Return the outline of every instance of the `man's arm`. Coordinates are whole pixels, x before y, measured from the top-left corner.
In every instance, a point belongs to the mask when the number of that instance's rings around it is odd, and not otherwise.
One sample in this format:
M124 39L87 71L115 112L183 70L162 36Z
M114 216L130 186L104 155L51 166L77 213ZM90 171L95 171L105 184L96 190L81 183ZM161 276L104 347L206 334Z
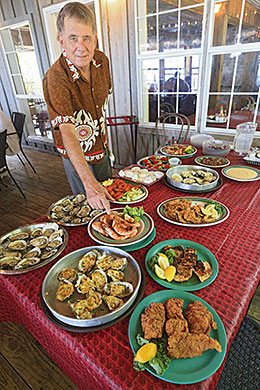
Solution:
M63 141L64 146L67 152L68 156L70 160L77 172L84 186L88 202L92 208L99 209L104 209L108 212L110 212L110 207L109 203L107 199L113 199L104 187L98 183L90 169L86 161L75 132L75 126L70 123L64 123L59 125Z

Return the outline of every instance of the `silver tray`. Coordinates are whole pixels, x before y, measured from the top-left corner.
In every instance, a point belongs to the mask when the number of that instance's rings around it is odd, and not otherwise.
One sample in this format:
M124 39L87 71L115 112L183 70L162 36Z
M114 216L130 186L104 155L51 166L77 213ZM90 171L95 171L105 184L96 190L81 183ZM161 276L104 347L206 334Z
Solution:
M67 255L58 261L49 271L45 277L42 287L42 296L46 305L55 317L66 324L79 327L89 327L98 326L114 320L120 316L132 305L136 298L141 284L141 280L142 276L140 267L138 263L129 253L117 248L106 246L90 246L75 251ZM77 269L78 260L86 253L94 249L97 249L103 253L127 258L128 266L124 272L125 276L124 281L132 282L134 290L129 298L123 298L126 300L124 305L112 312L108 312L108 310L103 303L98 311L97 309L98 316L90 319L81 320L76 318L73 314L66 301L61 302L56 299L56 293L58 285L57 275L63 269L72 267ZM73 301L82 298L82 295L75 291L69 299Z
M58 250L54 255L49 258L29 267L17 270L13 269L0 269L0 274L19 274L24 273L35 270L47 264L52 261L56 258L62 253L66 246L68 241L68 235L67 231L63 228L59 226L59 227L63 232L63 241L62 245L58 248ZM42 223L34 224L22 227L12 231L4 235L0 238L0 247L5 244L4 243L9 237L9 236L22 232L30 232L37 228L43 228L47 226L47 225L51 225L54 223L50 222L46 222L48 223Z
M169 183L175 187L187 190L191 190L195 192L198 191L198 192L203 189L204 190L208 190L214 188L217 184L219 179L219 175L218 172L210 168L203 167L198 165L180 165L182 166L178 166L170 168L166 171L166 176L168 184ZM186 171L187 170L200 170L210 172L216 177L216 180L215 180L209 184L201 185L196 185L181 183L176 181L172 179L172 175L175 174L180 174L184 171Z
M49 207L47 217L48 215L49 220L55 222L60 225L65 226L70 226L72 227L85 225L89 223L89 221L88 221L77 223L62 222L59 220L51 217L52 211L53 208L58 205L62 203L64 200L69 199L69 200L73 199L76 195L68 195L63 198L55 202ZM91 208L90 217L92 218L90 220L96 216L99 213L103 212L103 210L96 210ZM91 217L91 213L96 214Z

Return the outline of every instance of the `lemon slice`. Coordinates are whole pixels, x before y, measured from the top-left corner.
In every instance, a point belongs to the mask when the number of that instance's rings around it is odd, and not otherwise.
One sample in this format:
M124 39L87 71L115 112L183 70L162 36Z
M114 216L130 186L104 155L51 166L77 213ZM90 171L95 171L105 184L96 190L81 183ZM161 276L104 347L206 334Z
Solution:
M176 273L176 268L173 266L168 266L165 270L165 276L167 281L170 282L173 280Z
M211 215L211 216L215 218L218 217L218 213L216 209L213 209Z
M205 208L202 208L201 210L203 214L210 216L212 212L212 211Z
M161 269L164 270L170 265L168 259L166 255L162 253L158 253L159 257L158 258L158 264Z
M164 270L161 268L156 264L155 265L155 274L161 279L166 279Z
M107 180L102 182L102 185L106 187L107 186L109 186L113 184L114 180L113 179L109 179Z
M204 208L207 210L211 210L215 209L215 204L209 204Z
M150 343L145 344L138 350L136 355L134 359L135 360L141 363L145 363L152 359L152 358L156 356L157 350L157 345L153 343L150 342Z

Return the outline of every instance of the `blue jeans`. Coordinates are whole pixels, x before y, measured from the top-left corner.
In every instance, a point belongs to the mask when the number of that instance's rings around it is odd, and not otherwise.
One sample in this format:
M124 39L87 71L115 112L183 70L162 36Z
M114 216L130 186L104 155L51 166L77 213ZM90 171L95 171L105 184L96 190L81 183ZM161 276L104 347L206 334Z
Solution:
M68 181L71 187L72 191L73 194L84 193L85 193L85 190L83 184L70 160L63 157L62 158L63 162ZM102 163L94 164L88 164L95 178L100 182L106 180L112 176L112 172L109 157L107 151L106 151L103 162Z

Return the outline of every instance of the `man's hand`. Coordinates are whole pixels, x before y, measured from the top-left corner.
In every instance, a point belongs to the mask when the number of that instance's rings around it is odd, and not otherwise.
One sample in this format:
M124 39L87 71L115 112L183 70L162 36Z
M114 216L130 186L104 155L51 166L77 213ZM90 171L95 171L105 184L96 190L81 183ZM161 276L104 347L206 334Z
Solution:
M98 182L94 182L91 186L85 187L86 194L87 198L87 200L90 206L95 209L105 209L105 210L109 215L110 211L110 205L108 199L113 201L113 199L106 189L100 184Z

